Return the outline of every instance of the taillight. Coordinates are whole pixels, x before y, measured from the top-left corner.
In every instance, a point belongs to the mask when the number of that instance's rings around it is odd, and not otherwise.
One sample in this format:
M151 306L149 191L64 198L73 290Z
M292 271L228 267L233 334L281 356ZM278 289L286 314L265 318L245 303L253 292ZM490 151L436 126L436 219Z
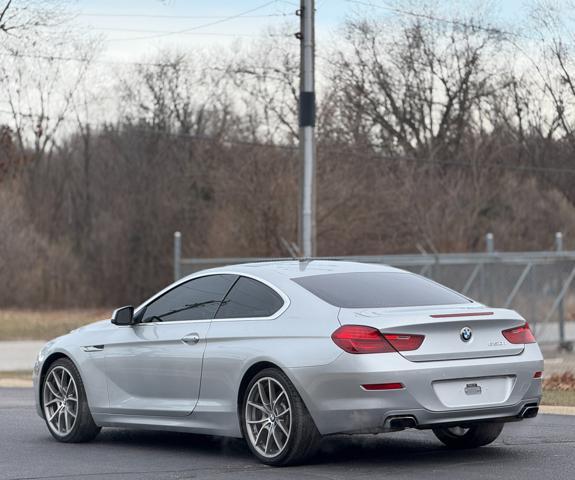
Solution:
M384 338L398 351L410 351L417 350L421 345L425 337L421 335L395 334L384 334Z
M357 354L380 353L415 350L422 344L425 336L417 335L389 334L384 335L377 329L372 327L355 325L344 325L335 331L331 337L335 344L348 353Z
M502 331L503 336L512 344L522 344L535 343L536 341L534 336L527 322L524 325L510 329Z

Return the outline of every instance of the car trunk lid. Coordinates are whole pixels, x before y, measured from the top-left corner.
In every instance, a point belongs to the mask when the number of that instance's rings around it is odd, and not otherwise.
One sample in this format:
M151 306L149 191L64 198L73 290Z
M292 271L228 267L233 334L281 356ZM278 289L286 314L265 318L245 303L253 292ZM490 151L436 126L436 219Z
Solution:
M519 314L511 310L487 308L482 306L464 307L458 306L428 307L412 307L369 309L340 309L339 320L342 325L351 324L364 325L376 328L384 334L401 334L424 335L425 339L417 350L399 352L402 356L411 361L418 362L494 357L520 354L524 349L524 344L510 344L503 335L501 331L522 325L526 322Z

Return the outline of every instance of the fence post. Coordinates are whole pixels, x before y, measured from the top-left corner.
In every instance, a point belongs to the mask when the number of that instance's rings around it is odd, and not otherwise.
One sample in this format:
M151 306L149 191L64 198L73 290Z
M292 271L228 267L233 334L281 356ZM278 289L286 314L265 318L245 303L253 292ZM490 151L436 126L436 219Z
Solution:
M174 260L173 258L174 263L173 267L174 273L174 281L180 280L181 276L181 233L177 230L174 234Z
M487 233L485 237L486 245L486 250L488 254L493 254L494 252L494 237L493 233Z
M564 299L562 298L558 306L559 333L559 349L562 350L565 346L565 320L564 303ZM563 250L563 236L561 232L555 232L555 246L557 254L561 254ZM562 282L561 277L559 280L559 287L561 290Z
M483 262L481 279L482 287L481 285L482 292L485 296L484 302L489 305L493 305L493 288L492 281L488 279L490 272L493 276L493 266L489 269L489 265ZM490 232L485 235L486 253L490 255L494 253L494 234ZM494 276L490 279L493 280Z

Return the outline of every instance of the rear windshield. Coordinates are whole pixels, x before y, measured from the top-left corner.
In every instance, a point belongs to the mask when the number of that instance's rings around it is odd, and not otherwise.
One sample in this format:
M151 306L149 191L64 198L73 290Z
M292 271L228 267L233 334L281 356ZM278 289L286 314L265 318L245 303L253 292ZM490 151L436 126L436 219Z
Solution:
M296 278L291 279L321 299L337 307L346 308L373 308L461 304L469 303L470 301L461 295L436 283L414 274L397 272L359 272L355 273L326 274Z

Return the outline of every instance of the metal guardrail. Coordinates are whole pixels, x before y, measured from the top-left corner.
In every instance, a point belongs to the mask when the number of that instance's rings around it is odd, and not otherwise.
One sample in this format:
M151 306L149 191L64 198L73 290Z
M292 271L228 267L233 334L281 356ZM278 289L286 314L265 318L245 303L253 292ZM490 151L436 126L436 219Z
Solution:
M575 293L572 288L575 278L575 251L563 251L563 235L557 233L555 237L556 250L550 251L526 252L497 252L494 248L494 240L491 234L486 235L487 252L463 253L379 255L315 257L314 260L337 260L384 264L401 268L429 277L483 303L496 307L514 308L530 320L543 343L558 343L561 348L572 349L571 341L575 339ZM293 258L236 257L222 258L182 258L181 235L177 231L174 237L174 279L203 269L243 263L295 260Z

